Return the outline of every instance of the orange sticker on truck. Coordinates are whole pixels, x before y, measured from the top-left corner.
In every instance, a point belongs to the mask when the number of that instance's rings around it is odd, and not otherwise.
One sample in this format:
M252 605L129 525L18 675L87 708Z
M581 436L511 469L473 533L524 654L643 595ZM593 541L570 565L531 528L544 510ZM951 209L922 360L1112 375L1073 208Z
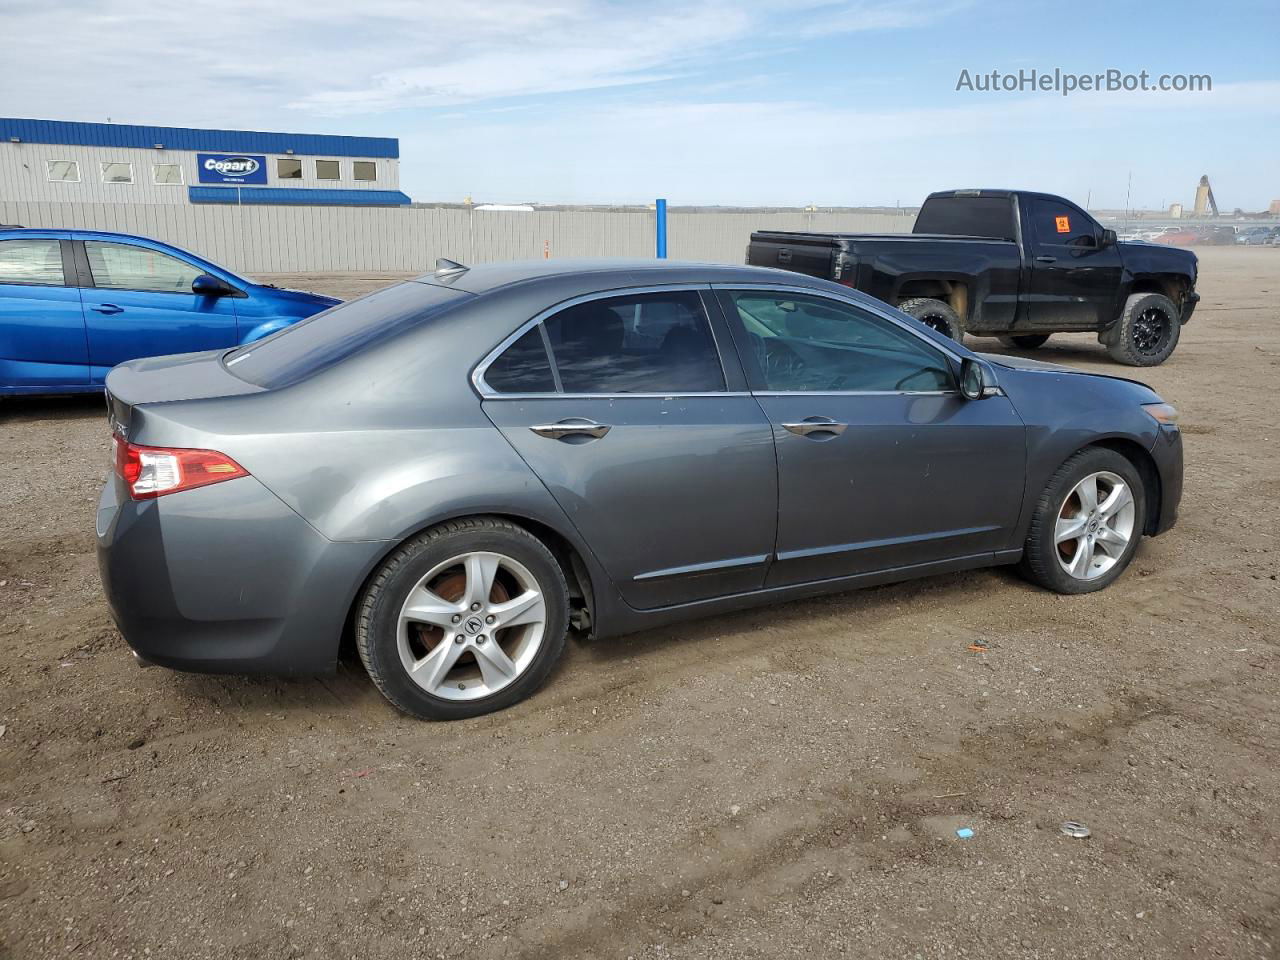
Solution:
M1062 234L1070 232L1069 217L1065 216L1059 216L1055 218L1057 233Z

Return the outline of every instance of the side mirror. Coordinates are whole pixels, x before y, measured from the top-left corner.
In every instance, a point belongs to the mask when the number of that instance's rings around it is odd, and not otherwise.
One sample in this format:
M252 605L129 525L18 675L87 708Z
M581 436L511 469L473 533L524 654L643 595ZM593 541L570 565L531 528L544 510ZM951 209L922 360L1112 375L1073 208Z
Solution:
M963 397L968 400L978 400L984 396L986 385L986 380L983 366L976 360L972 358L964 358L962 361L960 379L960 391Z
M215 297L227 295L232 292L232 288L222 280L210 274L201 274L192 281L191 289L194 294Z
M1116 231L1112 229L1103 229L1100 244L1100 248L1107 248L1115 245L1118 240Z

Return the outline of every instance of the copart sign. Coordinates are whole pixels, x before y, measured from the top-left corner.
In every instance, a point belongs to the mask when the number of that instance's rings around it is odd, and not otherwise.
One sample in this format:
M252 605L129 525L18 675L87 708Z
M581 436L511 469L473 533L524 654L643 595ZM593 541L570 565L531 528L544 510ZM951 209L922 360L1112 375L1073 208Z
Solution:
M201 183L252 184L267 184L267 169L265 156L209 154L197 153L199 179Z

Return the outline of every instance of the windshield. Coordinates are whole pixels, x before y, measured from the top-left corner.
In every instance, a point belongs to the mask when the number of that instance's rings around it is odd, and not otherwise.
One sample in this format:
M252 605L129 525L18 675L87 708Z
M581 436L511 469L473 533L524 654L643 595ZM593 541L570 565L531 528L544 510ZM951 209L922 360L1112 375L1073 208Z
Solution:
M367 348L429 321L460 303L473 298L471 294L425 283L405 282L330 308L261 340L240 347L224 355L223 362L228 370L241 379L268 388L278 388L300 381L334 365Z

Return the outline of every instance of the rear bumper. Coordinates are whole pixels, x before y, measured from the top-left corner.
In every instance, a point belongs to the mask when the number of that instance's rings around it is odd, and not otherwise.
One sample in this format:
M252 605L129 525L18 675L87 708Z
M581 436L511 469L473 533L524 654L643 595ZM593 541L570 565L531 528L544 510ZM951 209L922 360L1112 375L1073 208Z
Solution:
M1190 319L1200 299L1200 295L1194 291L1189 291L1184 298L1180 318L1181 324L1186 324Z
M1183 489L1183 442L1180 430L1175 427L1161 426L1151 451L1160 479L1161 500L1159 512L1154 529L1150 532L1153 537L1168 530L1176 523Z
M112 477L101 495L96 526L100 575L112 616L131 648L144 660L169 668L201 672L299 674L326 672L334 668L346 615L365 576L385 547L380 542L338 543L327 540L251 476L148 501L131 501Z

